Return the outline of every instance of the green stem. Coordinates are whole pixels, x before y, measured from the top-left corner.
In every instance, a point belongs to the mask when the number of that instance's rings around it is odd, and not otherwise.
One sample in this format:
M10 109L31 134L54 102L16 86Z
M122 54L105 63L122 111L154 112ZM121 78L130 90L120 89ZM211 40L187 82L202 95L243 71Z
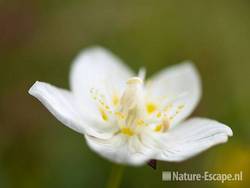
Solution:
M116 164L113 164L112 167L110 176L107 184L107 188L117 188L119 187L121 182L124 169L124 166Z

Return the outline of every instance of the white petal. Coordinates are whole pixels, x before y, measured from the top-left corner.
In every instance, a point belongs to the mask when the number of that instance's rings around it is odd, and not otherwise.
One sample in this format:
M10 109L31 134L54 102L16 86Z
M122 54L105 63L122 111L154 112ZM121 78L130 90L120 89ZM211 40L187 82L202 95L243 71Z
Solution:
M161 150L162 150L156 159L167 161L181 161L193 156L215 145L226 142L228 140L228 136L232 136L232 130L227 126L223 124L213 120L202 118L192 118L178 126L166 133L161 136L159 143Z
M82 110L92 111L96 114L96 104L93 105L93 100L90 95L90 90L93 88L97 90L100 94L106 96L106 101L110 101L113 91L120 95L125 86L127 79L133 76L132 71L115 56L112 53L105 49L100 47L94 47L85 50L77 56L73 64L70 75L70 85L73 92L81 103L86 107Z
M58 88L49 84L41 82L37 82L30 88L29 93L38 99L57 119L65 125L74 130L82 134L88 134L93 136L97 136L101 138L110 138L116 131L113 126L108 126L103 123L98 121L93 117L89 114L85 114L81 111L77 102L74 95L70 92L66 90Z
M201 95L201 86L199 74L193 64L189 62L186 62L181 64L170 67L165 69L156 75L151 79L150 78L150 83L148 87L149 93L154 97L166 97L167 103L174 103L173 108L171 108L170 115L174 115L177 110L176 108L180 105L184 105L184 107L178 115L173 119L172 126L176 125L190 115L198 103Z
M81 121L80 114L77 110L75 100L73 96L70 92L63 89L60 89L53 86L49 84L37 81L34 85L30 88L29 93L30 94L38 99L55 117L64 124L70 128L78 132L83 134L84 132L84 128Z
M136 166L141 165L145 163L149 160L155 155L152 151L152 150L144 146L140 139L136 136L128 137L124 135L118 134L116 135L110 139L100 139L86 135L85 136L85 137L90 148L105 158L111 161L116 163L127 164Z

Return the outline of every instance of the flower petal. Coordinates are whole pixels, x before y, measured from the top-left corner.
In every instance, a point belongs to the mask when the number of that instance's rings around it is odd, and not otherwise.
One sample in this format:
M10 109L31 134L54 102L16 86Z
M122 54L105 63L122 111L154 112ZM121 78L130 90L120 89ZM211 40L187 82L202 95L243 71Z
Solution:
M193 64L189 62L186 62L181 64L173 66L169 68L165 69L156 75L151 79L150 78L150 83L147 87L149 93L154 97L166 97L165 105L169 105L170 103L174 104L170 110L170 114L174 117L172 123L172 127L180 122L190 115L198 103L201 95L201 87L200 78L196 69ZM178 108L183 105L184 106L182 110L178 114Z
M86 135L85 136L86 139L88 144L91 149L110 161L123 164L127 164L136 166L144 164L154 156L155 156L154 151L144 146L138 136L127 137L127 136L121 134L117 134L110 139L100 139Z
M228 136L232 136L233 132L229 127L223 124L213 120L202 118L193 118L186 121L180 125L166 133L161 136L159 143L160 149L160 153L157 157L157 159L167 161L181 161L193 156L215 145L226 142L228 140Z
M34 85L30 88L29 93L30 94L38 99L55 117L61 122L70 128L78 132L83 134L84 132L84 128L82 125L80 113L77 110L77 109L74 97L70 92L63 89L60 89L53 86L49 84L37 81Z
M102 122L97 121L96 118L88 114L84 114L80 109L74 95L70 92L66 90L58 88L49 84L37 81L34 85L30 88L29 93L38 99L57 119L65 125L74 130L82 134L86 133L93 136L97 136L101 138L109 138L118 130L115 127L107 126Z
M111 96L115 93L120 94L125 87L126 82L128 78L132 77L133 73L124 63L119 59L106 49L99 47L94 47L85 50L76 58L71 69L70 78L70 85L73 92L76 96L82 105L86 110L94 112L95 114L97 110L96 105L93 105L93 100L90 94L90 90L94 89L101 95L106 97L105 101L110 102Z

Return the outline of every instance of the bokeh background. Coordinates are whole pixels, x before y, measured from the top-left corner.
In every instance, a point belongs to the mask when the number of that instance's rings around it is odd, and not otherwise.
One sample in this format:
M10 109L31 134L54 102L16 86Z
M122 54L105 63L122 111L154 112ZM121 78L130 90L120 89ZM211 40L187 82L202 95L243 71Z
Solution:
M208 1L196 0L185 1L175 0L161 0L149 1L129 0L125 1L111 0L0 0L0 188L79 187L104 187L109 176L112 164L92 152L87 146L82 136L65 127L59 122L36 100L27 94L29 87L37 80L45 81L61 87L68 88L68 75L71 61L82 48L98 44L110 49L136 70L141 66L145 66L149 76L165 67L187 59L193 60L197 66L201 74L203 82L203 98L193 115L209 117L228 124L234 130L234 135L227 144L217 146L191 159L181 163L170 163L160 162L156 171L147 166L137 168L131 167L126 168L121 187L182 187L186 186L199 187L250 187L250 87L250 2L246 0L212 0ZM227 182L223 184L218 182L161 182L161 173L164 170L199 173L205 171L217 173L236 173L243 170L243 182Z

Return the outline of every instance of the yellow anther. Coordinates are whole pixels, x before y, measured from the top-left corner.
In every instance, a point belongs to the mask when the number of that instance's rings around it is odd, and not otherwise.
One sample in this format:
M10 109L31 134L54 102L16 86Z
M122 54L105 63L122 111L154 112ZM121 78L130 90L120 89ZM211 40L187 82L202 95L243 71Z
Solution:
M115 107L116 106L119 104L119 97L117 95L113 95L112 99L112 103Z
M99 100L99 103L104 106L105 105L103 101Z
M163 126L162 124L158 124L154 129L154 131L159 132L162 130Z
M161 111L160 113L159 111L156 116L158 118L160 118L162 115Z
M123 113L119 112L115 112L115 115L120 119L125 119L125 117Z
M148 114L152 114L153 113L156 111L157 107L155 103L150 102L146 104L146 109Z
M170 120L166 117L165 116L162 120L162 122L155 127L154 131L159 132L164 132L169 129L170 125Z
M134 134L134 133L131 129L127 127L123 127L122 129L121 127L121 133L126 135L129 136L133 136Z
M106 112L101 108L99 110L101 114L102 118L104 121L108 121L108 116Z
M136 121L136 125L139 126L145 125L145 122L141 119L137 119Z

